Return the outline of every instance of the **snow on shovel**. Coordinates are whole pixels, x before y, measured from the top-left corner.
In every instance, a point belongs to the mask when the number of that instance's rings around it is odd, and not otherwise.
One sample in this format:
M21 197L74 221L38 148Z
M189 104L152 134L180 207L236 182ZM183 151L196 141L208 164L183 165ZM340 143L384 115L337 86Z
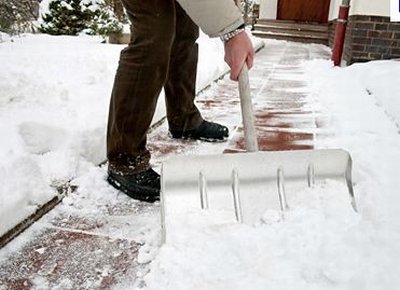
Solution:
M306 188L312 188L332 180L343 186L337 187L349 193L351 206L356 210L356 206L351 178L352 162L349 152L339 149L306 150L267 152L258 152L257 140L255 132L247 66L245 64L239 76L239 87L241 107L247 153L193 156L177 156L163 162L161 178L161 212L163 235L163 242L169 241L171 232L179 232L179 228L186 219L200 215L200 219L204 218L206 224L210 221L215 224L228 223L235 220L240 223L253 224L260 220L264 213L270 209L285 212L299 200L297 194ZM202 213L208 212L208 218ZM220 214L214 216L215 211Z

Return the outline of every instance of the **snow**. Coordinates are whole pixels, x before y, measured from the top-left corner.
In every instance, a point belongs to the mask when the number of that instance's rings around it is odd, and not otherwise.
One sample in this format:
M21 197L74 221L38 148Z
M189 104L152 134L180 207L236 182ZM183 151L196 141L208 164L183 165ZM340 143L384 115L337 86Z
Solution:
M384 109L394 120L398 127L400 118L400 100L399 96L400 94L397 88L393 85L395 77L400 75L400 63L391 61L378 61L370 64L366 70L365 65L360 64L358 65L354 65L353 68L359 75L360 80L367 90L371 94L375 97L379 105L381 105Z
M9 35L2 32L0 32L0 44L1 42L10 41L10 37Z
M331 183L303 193L310 195L313 202L293 208L285 214L272 210L267 211L256 225L242 225L226 220L223 212L211 211L207 213L195 211L178 219L181 230L172 242L160 245L161 233L157 232L158 209L151 209L147 216L135 218L124 228L123 221L115 219L109 222L113 236L129 237L145 244L140 251L140 263L150 263L150 269L141 274L149 289L392 289L400 288L398 269L400 258L400 215L398 210L400 181L397 176L400 171L399 137L400 109L397 81L400 74L400 63L396 61L379 61L355 65L345 68L334 68L329 60L311 60L303 63L309 93L313 101L318 123L328 127L329 134L316 134L316 147L321 148L342 148L350 152L354 162L353 175L358 211L354 212L337 192L337 185ZM40 35L23 35L12 39L1 36L4 42L0 43L0 175L0 234L5 232L55 195L54 185L73 179L78 186L81 199L65 198L63 204L67 209L69 205L86 212L111 204L115 193L104 181L105 169L97 166L105 157L104 139L109 97L120 50L124 46L101 44L99 37L59 37ZM228 69L223 61L223 48L218 40L208 40L203 34L199 40L200 46L198 91ZM160 101L154 123L164 115L165 107ZM37 287L46 287L47 282L37 277L34 282ZM128 281L117 288L131 289L134 282ZM65 280L60 288L70 288L70 281ZM35 249L41 253L47 249Z
M312 190L314 203L292 208L282 217L278 211L267 211L259 223L252 226L236 224L225 219L223 212L187 212L174 222L179 231L173 232L174 236L155 253L150 272L145 278L148 289L397 289L400 285L398 270L400 259L400 216L398 212L400 182L396 175L400 172L399 103L396 82L400 73L400 63L395 61L379 61L355 65L345 68L334 68L329 60L311 60L303 64L309 86L310 98L314 98L314 109L318 114L319 122L330 128L329 134L316 135L316 147L321 148L343 148L351 152L354 163L353 175L358 209L358 213L351 210L334 184Z
M354 163L359 165L354 175L359 188L360 208L362 215L376 222L385 222L386 226L394 227L400 225L400 216L397 209L397 205L400 200L398 193L400 183L395 173L400 172L400 154L398 154L400 148L399 127L400 122L398 93L396 82L400 73L400 63L395 61L378 61L365 64L355 65L342 70L334 69L328 70L321 64L315 63L310 66L310 78L323 75L324 83L317 84L318 78L311 82L316 92L320 95L321 101L335 129L333 133L334 137L330 137L319 140L320 146L324 147L333 143L348 150L352 153Z
M0 171L3 177L0 181L0 235L34 212L38 207L51 199L56 193L53 187L66 182L81 175L105 160L105 136L109 99L120 52L124 46L103 44L101 38L85 36L76 37L62 36L34 35L26 34L11 38L2 34L0 48L0 132L2 139L0 146ZM198 92L226 71L227 67L223 60L223 46L217 38L212 40L201 33L199 57L200 61L197 88ZM161 95L152 124L157 123L165 114L165 107L163 95Z

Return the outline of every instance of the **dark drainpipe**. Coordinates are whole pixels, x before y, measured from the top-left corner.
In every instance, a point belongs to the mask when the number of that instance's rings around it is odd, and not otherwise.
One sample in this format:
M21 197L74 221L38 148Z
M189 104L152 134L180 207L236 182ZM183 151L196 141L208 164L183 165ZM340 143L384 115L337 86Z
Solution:
M350 0L343 0L339 10L339 14L336 27L335 33L333 50L332 55L332 61L333 61L335 66L336 66L340 65L343 52L345 37L348 20L350 5Z

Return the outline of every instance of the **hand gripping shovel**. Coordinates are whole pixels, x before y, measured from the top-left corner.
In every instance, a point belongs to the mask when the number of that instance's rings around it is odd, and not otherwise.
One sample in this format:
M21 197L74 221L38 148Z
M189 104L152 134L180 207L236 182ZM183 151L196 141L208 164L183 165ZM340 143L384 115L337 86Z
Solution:
M174 239L174 235L179 231L180 226L178 222L201 214L206 209L211 215L215 210L227 217L223 222L237 221L252 224L258 221L268 209L275 209L283 213L290 208L291 203L297 201L297 193L305 188L321 184L329 180L337 181L350 196L350 201L354 210L356 209L351 177L352 163L351 157L346 151L338 149L284 151L272 152L258 152L257 139L254 124L247 66L245 64L239 76L239 89L243 123L247 153L193 156L176 156L164 162L162 166L161 197L161 212L163 235L163 242ZM213 217L210 222L215 223L222 222Z

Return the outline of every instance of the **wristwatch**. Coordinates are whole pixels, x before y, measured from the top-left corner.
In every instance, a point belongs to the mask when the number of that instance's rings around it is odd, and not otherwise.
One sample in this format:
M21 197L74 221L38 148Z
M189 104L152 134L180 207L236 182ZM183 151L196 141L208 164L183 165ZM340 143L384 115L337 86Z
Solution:
M245 24L243 24L234 30L225 34L221 35L220 38L223 42L225 42L231 39L240 33L244 31L245 31Z

